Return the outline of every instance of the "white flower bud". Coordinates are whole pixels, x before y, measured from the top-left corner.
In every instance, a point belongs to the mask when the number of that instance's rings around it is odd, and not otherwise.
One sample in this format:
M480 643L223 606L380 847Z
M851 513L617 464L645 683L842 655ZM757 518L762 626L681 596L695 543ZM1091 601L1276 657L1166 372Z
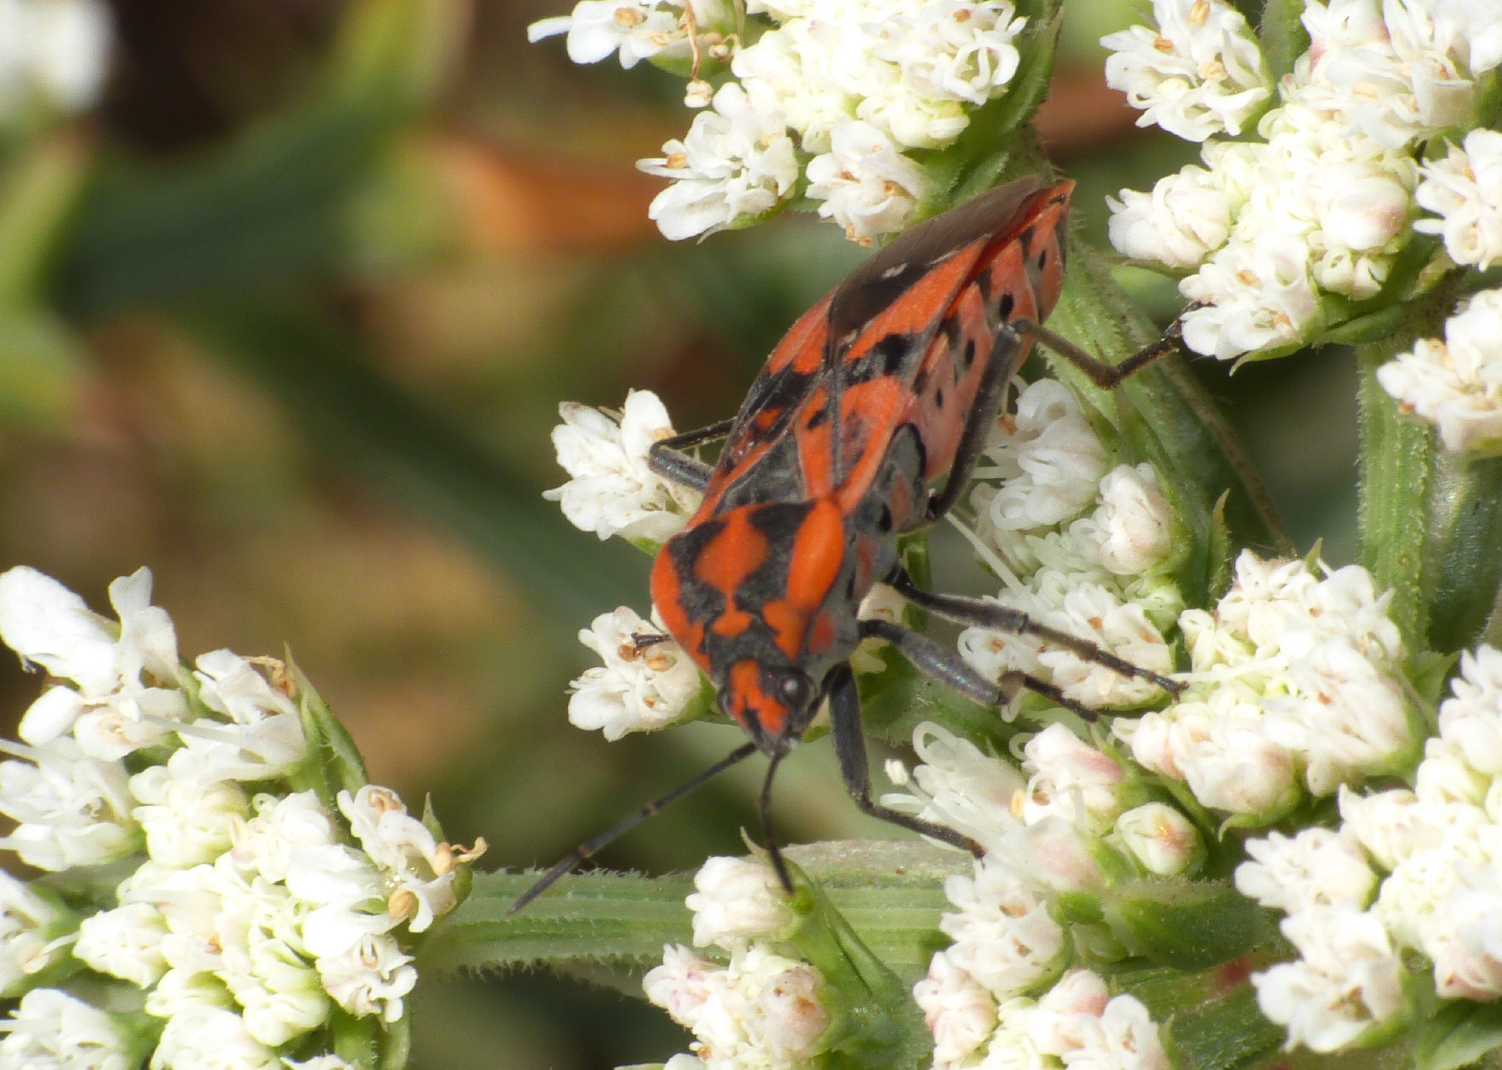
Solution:
M417 976L411 957L402 953L396 941L388 935L371 934L364 937L344 954L317 958L317 969L324 989L342 1008L357 1017L378 1016L388 1024L400 1020L404 1012L404 999L416 984Z
M141 901L94 914L81 923L73 952L76 957L96 971L126 980L142 988L151 988L168 969L161 944L167 933L166 918L153 906Z
M761 861L728 857L710 857L695 875L695 892L686 897L686 904L693 913L693 939L696 946L716 945L733 951L759 938L779 938L798 922L772 868Z
M1108 226L1110 244L1127 257L1160 262L1170 267L1186 269L1197 267L1212 253L1226 243L1231 231L1233 203L1219 177L1198 166L1190 165L1159 180L1148 194L1123 188L1117 198L1106 197L1111 214Z
M1484 270L1502 257L1502 132L1477 128L1465 136L1463 147L1451 145L1448 156L1422 165L1423 178L1415 195L1418 205L1440 217L1420 219L1413 227L1420 232L1443 235L1446 251L1457 263L1474 265Z
M241 787L230 781L204 782L192 751L186 749L175 752L166 766L151 766L130 778L131 793L142 803L134 808L131 815L141 824L146 836L148 855L164 865L184 868L212 861L231 846L235 826L248 815L249 801Z
M150 1064L151 1070L200 1070L204 1067L223 1067L235 1070L283 1070L281 1061L274 1050L258 1041L250 1034L243 1019L231 1010L207 1006L186 1008L168 1019Z
M1402 989L1403 970L1380 920L1373 914L1338 908L1326 908L1297 913L1282 922L1283 933L1299 948L1303 958L1251 976L1263 1015L1288 1030L1288 1048L1299 1044L1319 1054L1336 1051L1358 1040L1363 1034L1402 1013L1407 1002Z
M956 942L946 952L948 964L963 971L1001 999L1026 991L1062 968L1065 945L1063 929L1050 917L1047 900L1036 888L997 859L989 857L976 863L973 876L955 875L945 880L945 895L958 910L944 914L939 927Z
M1337 907L1361 910L1369 903L1378 880L1353 834L1311 827L1290 838L1274 831L1265 839L1248 840L1246 849L1252 860L1241 864L1234 873L1237 890L1263 905L1292 913L1316 908Z
M1160 564L1172 550L1177 525L1172 509L1161 491L1156 473L1150 464L1141 464L1134 467L1122 465L1108 473L1101 482L1099 490L1101 503L1095 517L1102 538L1099 553L1101 563L1114 574L1134 575L1146 572Z
M40 894L25 882L0 871L0 997L14 998L22 994L34 978L67 954L65 938L73 923L73 915L50 895Z
M60 990L36 989L24 995L10 1017L0 1024L5 1037L0 1042L0 1065L19 1068L64 1068L68 1070L120 1070L139 1065L144 1056L138 1038L133 1037L120 1019Z
M1030 776L1025 792L1020 796L1020 816L1025 824L1033 824L1047 816L1058 815L1071 821L1103 829L1113 822L1122 804L1120 793L1126 774L1119 764L1102 752L1086 744L1062 724L1053 724L1033 736L1024 747L1023 772Z
M1205 856L1205 847L1199 832L1190 820L1174 807L1154 802L1128 810L1117 819L1114 830L1121 843L1144 869L1157 876L1171 876L1185 873L1196 867Z
M1045 378L1026 386L1018 396L1013 429L985 451L984 459L995 467L983 473L988 478L1000 478L1005 481L989 505L988 520L997 531L1009 532L1051 525L1079 514L1096 497L1099 481L1106 473L1106 452L1070 390L1057 380Z
M925 1021L934 1038L934 1070L949 1070L965 1065L968 1057L986 1044L997 1025L997 1005L990 992L971 975L955 963L947 950L933 955L927 976L913 988L914 999L925 1014Z

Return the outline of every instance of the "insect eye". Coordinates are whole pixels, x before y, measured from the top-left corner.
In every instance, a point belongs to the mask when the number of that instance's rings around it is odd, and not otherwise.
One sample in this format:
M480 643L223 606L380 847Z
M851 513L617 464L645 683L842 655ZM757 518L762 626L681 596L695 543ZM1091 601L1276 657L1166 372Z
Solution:
M792 671L782 677L779 687L782 698L791 709L801 710L809 704L813 697L814 685L808 677L800 672Z

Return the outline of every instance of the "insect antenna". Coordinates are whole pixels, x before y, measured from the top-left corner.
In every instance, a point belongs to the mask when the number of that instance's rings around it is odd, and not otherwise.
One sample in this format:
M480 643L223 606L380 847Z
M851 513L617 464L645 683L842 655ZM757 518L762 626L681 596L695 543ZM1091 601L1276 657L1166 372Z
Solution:
M760 797L760 816L770 862L782 887L790 896L793 892L793 884L774 831L771 819L772 786L774 777L780 763L786 752L775 753L771 758Z
M507 917L517 914L551 886L609 844L631 831L670 804L692 793L717 775L755 753L758 748L754 742L748 742L735 749L728 755L687 782L645 805L637 812L582 844L552 867L516 900L508 911ZM791 887L774 846L773 855L785 885ZM765 823L766 799L764 790L763 805L763 819ZM773 758L772 770L776 767L777 759ZM771 778L769 770L768 785Z

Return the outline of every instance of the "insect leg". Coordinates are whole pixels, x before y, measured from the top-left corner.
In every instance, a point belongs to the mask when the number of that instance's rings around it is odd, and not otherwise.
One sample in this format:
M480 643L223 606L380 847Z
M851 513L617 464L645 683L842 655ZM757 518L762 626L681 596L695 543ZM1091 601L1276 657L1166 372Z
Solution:
M1182 320L1175 320L1160 338L1118 364L1111 364L1099 359L1073 343L1038 324L1027 320L1014 320L1011 325L1019 334L1031 334L1042 344L1071 363L1102 389L1114 389L1123 381L1161 359L1180 350L1182 338Z
M707 487L712 469L708 464L682 454L682 450L723 438L728 434L734 423L734 418L729 418L693 431L678 434L654 443L648 451L648 467L658 475L695 490L702 491Z
M1007 386L1016 370L1021 339L1018 333L1003 323L998 331L973 405L959 443L947 482L943 488L930 499L925 522L930 523L942 518L956 503L966 486L984 448L989 430L1002 404Z
M900 567L887 580L902 596L920 608L954 622L1040 638L1068 650L1082 658L1110 669L1124 676L1147 680L1176 697L1186 685L1130 663L1089 641L1034 621L1024 612L979 598L931 593L917 586Z
M1098 718L1097 712L1066 697L1060 689L1032 675L1016 671L1004 673L999 684L992 682L973 669L953 652L927 636L882 620L864 620L859 623L862 638L876 638L892 643L918 670L965 695L983 706L1008 706L1022 689L1034 691L1084 719L1092 721Z
M780 752L772 755L762 789L759 802L760 817L770 863L784 891L790 895L794 892L793 884L772 823L771 812L773 778L780 763L786 752Z
M956 831L880 805L871 799L867 754L861 719L859 694L850 666L846 663L833 670L828 688L834 743L846 787L859 808L869 815L898 825L967 850L978 857L982 852L978 844Z
M508 916L519 912L561 878L571 872L604 847L629 832L667 806L701 787L710 779L756 752L757 744L748 742L735 749L730 754L683 785L646 804L636 813L582 844L552 867L517 899L508 911Z

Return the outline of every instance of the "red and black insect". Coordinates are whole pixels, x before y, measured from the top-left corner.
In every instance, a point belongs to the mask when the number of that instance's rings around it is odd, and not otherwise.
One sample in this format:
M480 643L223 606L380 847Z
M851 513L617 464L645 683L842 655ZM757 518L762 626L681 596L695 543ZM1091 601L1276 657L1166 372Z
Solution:
M1013 671L994 684L933 639L890 622L858 619L856 610L875 582L888 582L914 605L950 621L1040 637L1123 674L1146 679L1174 694L1180 685L1006 607L975 598L930 593L917 586L899 565L898 538L935 522L953 507L967 484L1009 385L1038 339L1108 388L1178 347L1175 333L1120 365L1107 365L1040 327L1062 292L1068 208L1073 183L1023 179L990 192L903 235L877 254L797 321L776 347L734 419L657 443L650 456L656 472L704 493L699 511L661 549L652 572L652 598L669 632L714 683L722 707L752 738L698 778L574 851L518 900L515 911L604 845L719 772L760 750L771 758L760 805L771 859L785 888L791 885L768 820L769 791L777 767L827 699L843 778L864 812L978 853L978 845L954 831L881 806L871 798L858 692L848 659L862 638L886 639L918 668L983 704L1006 704L1024 687L1091 717L1046 681ZM680 451L721 438L726 442L713 468Z

